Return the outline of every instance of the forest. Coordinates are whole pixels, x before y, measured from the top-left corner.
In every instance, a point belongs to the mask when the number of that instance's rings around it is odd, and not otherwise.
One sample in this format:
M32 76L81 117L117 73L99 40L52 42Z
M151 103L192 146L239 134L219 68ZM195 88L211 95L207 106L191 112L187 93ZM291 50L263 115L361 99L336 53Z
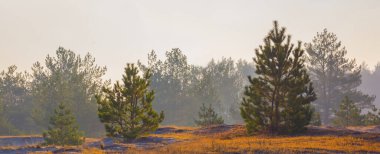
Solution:
M120 68L120 81L112 81L104 77L107 71L107 66L99 66L91 52L81 56L73 50L60 47L54 52L46 56L44 60L35 62L28 71L19 71L15 64L0 72L0 136L8 136L43 134L46 144L61 145L81 145L84 141L83 137L93 138L106 136L113 137L120 137L127 141L141 137L157 130L162 126L194 127L209 128L214 126L243 124L249 136L260 133L275 134L297 134L305 132L310 126L329 126L337 128L380 125L380 101L375 97L380 95L380 62L373 69L364 63L360 64L353 58L347 56L347 50L336 34L325 29L315 35L311 42L295 42L284 28L275 21L263 43L253 51L251 60L227 58L211 59L206 66L200 66L189 63L188 58L178 47L165 52L163 60L158 58L156 51L147 52L147 64L138 60L133 63L126 63L125 68Z
M81 129L89 135L101 135L104 130L96 115L97 110L95 96L100 91L102 86L110 85L110 80L102 78L107 70L106 66L98 66L93 56L89 53L83 56L77 54L73 51L61 47L52 55L47 55L44 62L35 62L30 71L20 72L15 65L9 66L7 70L3 70L0 75L1 109L2 121L0 131L2 135L29 134L40 132L47 126L49 116L53 110L61 101L68 104L77 118ZM148 64L136 63L142 72L151 70L153 76L149 79L153 82L150 88L156 91L156 100L153 104L154 110L164 111L166 117L162 124L173 124L187 126L192 126L202 103L215 105L215 111L224 119L226 124L242 123L239 108L245 86L249 84L247 76L255 76L255 67L253 61L239 60L234 60L230 58L223 58L219 60L211 59L207 66L197 66L188 63L187 58L180 49L174 48L165 54L165 59L158 59L155 51L148 52ZM380 63L374 68L369 68L365 63L358 65L354 60L346 56L347 51L334 34L325 30L319 33L311 43L304 43L308 56L314 61L308 61L308 70L317 91L324 88L321 82L329 82L329 89L335 92L328 96L323 97L322 92L318 93L318 98L313 104L321 113L325 105L330 111L336 109L344 95L350 95L360 107L371 109L375 103L380 105L379 101L375 101L375 97L379 92ZM328 62L328 56L320 57L327 53L332 54L335 65L329 66L341 68L326 68L316 67L324 61ZM318 53L317 51L327 47L322 47L322 41L327 41L335 48ZM332 71L329 81L322 80L320 71ZM331 113L325 113L321 118L327 123ZM349 77L345 83L336 82ZM324 98L332 101L325 104Z

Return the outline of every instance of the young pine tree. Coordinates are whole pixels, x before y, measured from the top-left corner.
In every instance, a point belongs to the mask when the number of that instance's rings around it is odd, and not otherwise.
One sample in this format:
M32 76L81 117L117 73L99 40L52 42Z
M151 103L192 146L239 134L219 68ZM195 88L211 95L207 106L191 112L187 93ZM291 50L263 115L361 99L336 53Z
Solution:
M219 116L218 115L214 110L214 109L210 103L209 107L206 107L204 103L203 103L198 114L199 118L198 120L195 120L196 125L204 127L208 127L209 126L223 124L224 122L223 118Z
M162 111L161 114L157 114L152 107L152 103L154 99L154 90L149 90L151 73L148 70L143 77L139 76L139 70L132 64L127 64L122 80L123 84L116 82L112 89L104 87L102 95L96 96L98 105L99 103L98 114L101 122L105 124L106 131L108 136L117 137L122 137L126 140L130 139L134 139L140 136L156 130L161 122L162 123L164 116Z
M366 114L364 116L364 125L380 125L380 111L378 111L378 110L375 106L374 108L373 106L372 111L370 111Z
M320 112L313 110L312 119L311 117L310 125L315 126L321 126L322 122L321 123Z
M62 146L69 145L81 145L84 141L83 133L80 131L76 123L76 121L74 116L68 108L62 103L61 102L56 110L55 108L54 115L51 117L49 129L43 133L43 136L47 145L58 145Z
M335 117L333 120L333 124L336 126L342 127L351 126L355 126L362 125L363 116L359 115L361 114L361 109L356 106L355 103L346 96L345 96L341 102L339 108L339 110L335 111Z
M260 131L268 132L273 134L282 133L297 133L305 130L305 126L309 124L312 115L312 111L310 103L316 99L315 94L304 64L304 51L301 47L301 41L296 46L290 43L291 37L285 34L285 28L279 28L275 20L274 27L264 39L264 45L256 49L256 56L254 60L256 68L256 77L253 78L249 76L250 85L245 88L244 96L241 108L241 114L246 124L247 129L249 133Z

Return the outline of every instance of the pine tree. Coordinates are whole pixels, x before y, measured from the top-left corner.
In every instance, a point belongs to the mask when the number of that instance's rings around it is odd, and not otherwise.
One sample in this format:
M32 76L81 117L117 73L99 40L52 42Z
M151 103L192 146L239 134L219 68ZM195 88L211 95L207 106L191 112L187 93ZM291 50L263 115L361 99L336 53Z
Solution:
M322 122L321 123L320 112L313 110L312 119L311 117L310 125L315 126L321 126Z
M81 130L85 131L86 135L93 136L103 135L104 129L97 116L97 104L94 96L101 91L102 86L106 84L101 77L105 74L106 68L96 65L94 57L89 53L83 56L77 54L73 51L60 47L59 47L54 56L49 55L45 58L44 63L36 62L32 68L32 81L30 85L33 103L32 104L32 112L31 117L38 128L38 131L47 127L49 120L53 113L53 110L58 107L59 103L63 102L70 108L76 119Z
M43 133L43 136L47 145L58 145L62 146L69 145L81 145L84 141L83 133L79 130L74 116L68 108L62 103L61 102L56 110L55 108L54 115L51 117L49 129Z
M9 121L5 115L4 110L4 103L3 105L2 100L0 97L0 135L10 135L17 134L18 131L17 130Z
M165 55L166 59L162 60L158 59L156 54L153 50L148 56L148 65L146 66L139 63L138 64L140 68L145 74L148 69L152 73L151 82L152 80L151 87L154 90L160 90L155 96L156 103L153 104L155 109L164 111L166 117L164 121L165 124L189 125L193 122L193 118L188 117L192 117L197 110L200 104L195 101L198 98L193 95L191 91L194 86L190 84L196 83L195 78L194 71L198 71L198 67L189 64L186 55L178 48L174 48L171 50L166 52Z
M98 112L99 117L102 123L104 123L108 136L117 137L122 137L126 140L130 139L134 139L140 136L156 130L161 122L162 122L164 117L163 112L159 115L153 110L152 103L154 100L154 90L149 90L151 73L148 70L143 77L139 76L139 70L132 64L127 64L123 78L123 84L116 82L112 89L105 87L103 89L103 94L96 97L99 105Z
M214 109L210 103L209 107L206 107L204 103L203 103L198 114L199 118L198 120L195 120L196 125L204 127L206 127L214 125L219 125L224 123L224 121L222 117L218 116L218 115L214 110Z
M333 120L333 124L336 126L344 127L349 126L357 126L362 125L363 116L362 118L361 113L361 112L360 108L357 107L353 101L348 98L350 97L345 96L341 102L339 106L339 110L335 111L335 117Z
M31 103L29 87L28 88L29 83L28 78L29 74L25 72L17 72L17 66L13 65L4 70L0 72L0 101L1 99L0 106L0 135L15 135L31 131L35 126L30 121L30 113Z
M380 125L380 111L375 107L373 107L372 111L370 111L366 114L364 116L364 125Z
M310 104L316 97L308 75L305 68L304 63L305 59L303 57L304 52L301 47L301 42L296 46L290 43L291 37L285 35L285 28L279 28L276 20L274 23L274 29L270 31L268 35L264 40L264 46L260 46L256 51L256 56L254 60L256 68L256 76L253 78L249 76L250 85L245 88L244 96L241 108L241 114L246 124L247 129L250 134L256 131L266 131L274 134L283 132L286 133L297 133L305 130L305 126L309 124L311 118L312 112Z
M333 111L338 109L340 101L347 95L355 102L357 102L360 108L370 108L375 97L364 94L357 89L361 82L361 68L356 65L355 59L350 59L346 58L347 50L342 45L335 34L331 33L324 29L323 33L317 33L312 42L305 45L308 56L308 69L317 93L318 99L314 102L318 110L322 115L322 122L325 124L330 124L330 120L333 114Z

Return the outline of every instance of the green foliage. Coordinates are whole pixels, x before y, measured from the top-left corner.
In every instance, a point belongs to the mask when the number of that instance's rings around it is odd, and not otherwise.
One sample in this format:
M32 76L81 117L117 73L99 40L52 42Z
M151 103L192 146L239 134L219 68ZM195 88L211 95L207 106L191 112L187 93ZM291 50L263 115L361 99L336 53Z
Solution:
M215 102L215 111L221 114L226 123L236 123L241 121L239 106L241 98L242 88L241 88L246 82L246 76L253 73L253 65L243 60L236 62L231 58L222 58L220 61L212 60L204 67L192 65L187 62L187 58L180 49L175 48L170 51L166 52L166 59L162 60L158 59L156 53L153 51L148 54L148 65L138 64L143 73L149 69L152 73L152 89L157 91L156 97L157 103L152 106L156 109L164 111L166 116L163 124L190 125L194 122L191 120L197 118L194 113L198 111L202 102Z
M274 25L274 29L270 31L268 35L264 40L264 46L260 46L256 51L255 63L257 76L253 78L249 76L250 85L245 88L244 96L241 108L241 115L245 122L249 133L253 133L259 131L263 131L275 134L278 133L295 133L305 131L305 126L309 124L312 114L310 103L316 99L316 96L304 65L305 60L303 57L304 52L301 48L301 42L296 46L290 43L290 36L285 36L285 28L279 29L277 22L275 20Z
M50 125L47 131L46 130L43 134L46 144L51 145L58 145L62 146L69 145L81 145L84 141L83 133L78 129L75 118L69 109L62 103L60 103L57 109L54 110L54 114L51 118L50 121Z
M315 126L321 126L322 124L320 116L320 112L316 111L313 109L313 112L312 117L310 123L310 125Z
M364 94L357 89L361 82L361 68L356 65L355 59L350 59L346 58L347 52L346 48L342 46L336 35L327 31L325 28L324 31L316 35L311 43L305 44L308 55L308 62L309 66L308 69L313 83L316 88L316 94L318 95L318 99L314 102L317 110L321 113L322 122L325 124L330 124L330 120L333 114L333 111L338 109L340 102L344 96L349 96L353 101L357 103L359 108L368 108L372 107L372 103L376 97Z
M99 92L104 84L102 77L105 73L106 69L95 64L95 59L89 54L87 54L83 57L69 50L59 47L55 56L47 55L44 66L38 62L35 63L32 68L32 74L31 91L33 99L32 116L33 120L40 129L46 128L48 124L49 118L53 114L52 111L57 107L59 103L64 102L71 110L78 121L80 129L85 131L86 134L90 136L99 136L104 134L104 128L97 117L97 107L95 98L95 94Z
M28 79L29 75L27 73L17 72L17 67L13 65L7 68L7 70L0 73L0 101L1 99L0 108L0 135L15 135L19 134L23 132L27 132L31 131L34 126L31 122L29 116L30 118L30 113L31 101L30 92L28 88L29 83Z
M7 117L3 109L4 107L3 103L1 102L1 98L0 100L0 135L10 135L17 134L18 131L17 130L9 121L6 117Z
M370 111L366 114L364 116L364 125L380 125L380 111L377 111L379 110L375 107L373 107L372 111Z
M356 106L355 103L346 96L345 96L341 102L339 106L339 110L335 111L335 117L333 120L333 124L336 126L344 127L349 126L357 126L362 125L363 116L361 114L361 109Z
M377 96L373 103L374 104L376 104L379 108L380 106L380 81L379 83L380 75L380 62L379 62L372 68L374 69L370 69L367 64L363 63L362 62L361 69L362 67L361 73L362 79L362 83L359 87L360 90L364 92L363 93L373 94L373 95Z
M156 130L165 117L162 111L161 114L157 114L152 107L152 103L154 100L154 90L149 90L151 73L148 70L143 77L139 76L139 69L132 64L127 64L126 68L124 69L123 84L116 82L111 90L111 88L104 87L101 95L96 96L99 107L98 108L98 115L102 123L104 123L108 136L117 137L122 137L127 140L136 138L140 136Z
M192 123L191 118L194 114L194 107L199 105L195 102L196 98L192 94L192 83L196 83L196 78L191 74L196 74L200 69L192 65L188 64L186 55L183 54L181 50L177 48L173 48L172 50L165 53L166 59L163 61L158 59L156 54L153 50L148 56L148 66L145 66L140 63L139 64L140 69L145 73L149 72L153 74L150 79L152 81L151 86L153 90L157 91L157 95L155 95L155 99L157 103L153 104L153 106L156 110L160 110L165 112L166 117L163 123L165 124L188 125Z
M203 103L201 107L199 112L198 113L199 119L194 121L199 126L203 126L201 127L207 126L205 127L209 126L223 124L224 122L223 118L218 116L218 115L214 110L214 109L210 103L209 107L206 107L204 103Z
M249 74L254 70L252 65L246 61L240 60L236 63L232 58L222 58L219 62L212 59L207 66L201 69L200 77L194 88L195 93L195 97L198 98L198 102L215 102L214 106L216 111L220 114L227 123L237 123L242 121L240 114L239 106L241 98L242 88L245 83L246 77Z

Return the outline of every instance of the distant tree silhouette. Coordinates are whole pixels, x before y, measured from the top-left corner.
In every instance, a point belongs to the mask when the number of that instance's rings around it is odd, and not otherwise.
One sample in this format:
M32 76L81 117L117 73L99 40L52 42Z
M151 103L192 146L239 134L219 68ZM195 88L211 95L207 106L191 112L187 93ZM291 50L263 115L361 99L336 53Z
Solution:
M313 114L310 122L310 125L315 126L321 126L322 122L321 123L320 113L317 111L313 110Z
M52 116L54 110L62 101L70 109L78 121L79 126L88 136L98 136L103 134L104 129L97 116L97 107L96 105L95 94L99 92L105 83L101 78L105 74L106 68L95 64L95 58L88 54L83 57L70 50L68 50L60 46L56 51L54 56L48 55L45 59L45 63L36 62L32 68L31 94L32 94L33 105L31 108L32 112L31 116L35 125L41 129L48 127L49 117Z
M350 100L348 96L345 96L341 102L337 111L335 111L335 117L333 120L333 124L336 126L346 127L347 126L357 126L362 125L363 116L362 118L361 113L360 107L359 109L352 100Z
M361 83L361 76L360 74L361 68L356 65L355 59L350 59L346 58L347 51L345 47L343 47L335 34L331 33L324 29L323 32L317 34L312 41L312 43L305 44L308 55L308 69L318 97L315 103L317 111L321 113L321 119L324 124L330 124L330 120L334 113L331 111L338 110L340 102L345 95L349 96L353 101L357 103L359 108L371 108L375 97L364 94L358 90L358 87Z
M214 110L224 119L226 123L237 123L242 121L239 108L242 95L242 87L248 84L246 76L254 73L254 69L253 64L243 60L235 61L231 58L224 58L217 60L212 59L205 67L189 64L187 57L179 48L174 48L166 52L164 60L159 60L155 51L151 51L148 55L148 64L145 65L138 61L139 68L144 72L149 69L152 73L152 81L151 88L157 91L156 98L157 103L152 106L157 110L164 110L166 118L163 122L165 124L188 125L194 125L193 119L197 118L195 113L198 111L203 102L214 102Z

